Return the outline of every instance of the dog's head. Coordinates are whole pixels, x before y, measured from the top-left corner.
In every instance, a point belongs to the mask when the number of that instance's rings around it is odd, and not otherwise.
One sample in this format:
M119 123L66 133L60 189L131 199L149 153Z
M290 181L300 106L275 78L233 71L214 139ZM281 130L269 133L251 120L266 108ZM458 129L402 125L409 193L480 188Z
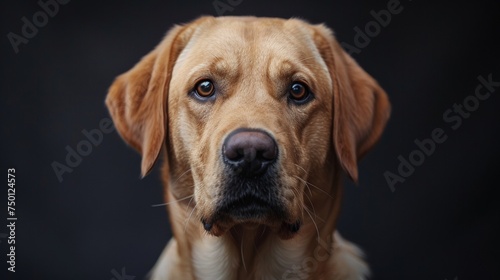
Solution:
M337 43L330 30L322 25L312 25L297 19L290 20L247 17L203 17L189 24L174 27L157 47L128 72L118 77L111 88L106 101L118 131L125 140L142 154L142 175L146 175L165 146L170 176L169 190L179 199L193 194L195 213L205 230L214 235L221 235L236 224L245 223L263 224L275 229L285 239L298 231L304 218L307 202L328 194L332 187L333 175L342 170L354 181L358 179L357 162L378 140L388 118L390 107L386 94L379 86Z

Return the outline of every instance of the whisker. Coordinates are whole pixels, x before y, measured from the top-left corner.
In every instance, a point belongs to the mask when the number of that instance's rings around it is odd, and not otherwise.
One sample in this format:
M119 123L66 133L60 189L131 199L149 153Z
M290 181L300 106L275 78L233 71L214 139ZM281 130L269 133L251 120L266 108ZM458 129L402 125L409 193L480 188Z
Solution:
M311 183L310 183L299 177L294 175L295 178L300 180L310 186L311 186L325 194L329 197L333 199L333 198L329 193L322 189L318 187Z
M262 231L260 237L262 238L264 235L266 231L266 227L262 227ZM257 249L256 244L254 239L254 243L255 249L256 247Z
M315 217L322 222L325 223L326 221L319 216L315 214Z
M308 198L309 198L313 196L311 189L307 183L305 183L304 186L307 187L308 191L309 191L309 195ZM307 196L307 193L304 194ZM312 205L312 202L311 203Z
M299 195L298 190L296 190L292 188L293 189L291 189L293 194L295 195L295 199L299 199L300 197L300 193Z
M175 181L174 184L176 184L179 180L181 178L193 169L190 168L188 169L180 175L179 176Z
M312 213L316 219L318 219L320 222L325 223L326 221L318 215L316 213ZM311 210L311 209L304 205L304 207L306 207L310 212Z
M314 205L311 199L312 195L312 193L308 185L306 183L305 186L309 189L310 195L310 196L306 194L308 193L304 193L307 198L309 201L313 211L314 215L317 216L316 214Z
M315 213L314 205L311 199L313 196L312 192L306 181L298 177L295 177L300 180L304 183L305 188L306 186L309 192L309 194L306 193L308 192L304 192L304 196L308 199L313 209L314 213Z
M314 225L317 232L318 238L319 241L320 239L320 235L318 227L315 221L310 212L307 208L308 207L304 207L305 210L311 218L312 221Z
M188 203L187 208L188 210L190 206L190 205L194 198L194 195L193 195Z
M296 196L294 197L298 199L302 196L298 193L298 190L292 189L292 193ZM302 205L306 208L308 207L302 203ZM306 195L307 197L307 194Z
M188 223L191 217L197 206L198 205L195 205L190 213L190 216L189 214L188 218L185 223L184 228L184 233L186 232L187 226Z
M304 171L305 174L307 174L307 171L301 166L295 163L293 164L299 168Z
M244 235L245 231L243 231L241 240L240 241L240 252L242 260L243 266L246 273L247 271L246 264L245 262L243 250L243 245L244 241L243 243Z
M150 206L152 207L156 207L169 205L173 203L176 203L180 201L186 200L186 199L194 197L194 194L187 196L183 198L173 201L167 202L168 203L156 204Z

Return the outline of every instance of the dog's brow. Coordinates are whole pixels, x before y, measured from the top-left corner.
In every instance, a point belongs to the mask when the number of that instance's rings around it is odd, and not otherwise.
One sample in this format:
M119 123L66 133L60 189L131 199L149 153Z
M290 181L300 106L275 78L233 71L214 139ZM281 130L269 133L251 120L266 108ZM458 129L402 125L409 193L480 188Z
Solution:
M238 71L237 67L235 63L232 64L228 62L229 61L223 58L218 57L214 59L212 63L208 64L209 70L213 75L220 76L224 77L237 72Z
M200 77L207 78L217 78L232 79L238 75L239 75L239 69L236 63L230 63L227 59L223 58L219 58L215 57L207 60L202 63L200 63L195 66L189 71L188 76L193 80L199 79Z
M271 60L268 64L267 72L270 79L273 80L287 81L291 79L296 79L300 77L301 80L312 82L315 79L312 79L313 76L310 69L299 62L294 61L289 59L277 58L271 58Z
M228 59L219 57L214 57L208 59L192 68L190 72L189 71L189 76L196 78L200 76L210 76L230 78L234 76L238 75L239 71L238 64L233 63L229 63L232 59Z
M269 73L269 76L274 79L282 80L286 79L294 73L297 69L297 67L290 60L286 59L285 60L277 58L271 58L271 61L268 65L267 73Z

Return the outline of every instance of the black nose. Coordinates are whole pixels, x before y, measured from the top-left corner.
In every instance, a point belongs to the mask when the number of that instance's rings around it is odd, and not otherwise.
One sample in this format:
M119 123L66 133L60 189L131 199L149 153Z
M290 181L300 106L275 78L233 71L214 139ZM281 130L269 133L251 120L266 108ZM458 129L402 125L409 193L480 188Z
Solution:
M222 151L224 159L224 161L236 174L244 176L254 176L264 174L269 166L275 161L278 155L278 152L276 144L273 138L265 132L260 130L242 128L234 131L228 135L224 142Z

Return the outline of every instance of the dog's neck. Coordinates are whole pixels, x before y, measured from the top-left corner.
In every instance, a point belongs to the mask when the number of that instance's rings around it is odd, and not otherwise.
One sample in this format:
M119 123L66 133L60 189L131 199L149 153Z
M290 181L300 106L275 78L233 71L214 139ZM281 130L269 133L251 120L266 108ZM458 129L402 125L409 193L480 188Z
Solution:
M339 174L331 174L329 186L322 188L323 192L316 190L310 190L317 194L304 200L311 213L305 213L301 228L295 236L288 240L283 240L268 227L260 225L237 225L220 237L211 236L205 232L201 223L193 216L194 204L190 199L168 204L169 213L177 213L170 216L173 235L177 243L178 267L185 267L186 275L195 272L190 277L201 279L288 279L293 276L303 279L314 279L316 275L324 275L326 269L332 269L328 264L332 248L332 239L340 206L341 195L340 178ZM182 198L173 195L170 188L166 188L166 202L172 202Z

